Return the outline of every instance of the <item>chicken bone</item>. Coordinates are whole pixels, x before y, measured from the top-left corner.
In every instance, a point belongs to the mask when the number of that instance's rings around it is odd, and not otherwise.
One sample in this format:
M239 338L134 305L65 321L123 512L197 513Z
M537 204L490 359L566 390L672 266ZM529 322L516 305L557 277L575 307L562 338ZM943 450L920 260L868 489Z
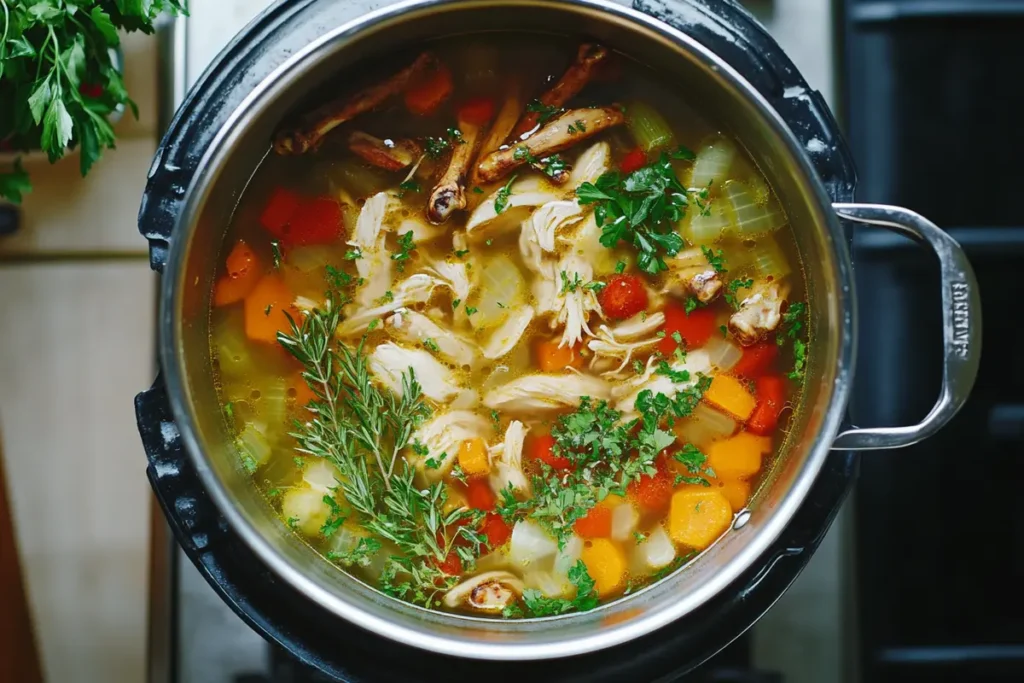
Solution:
M378 138L361 131L354 131L348 137L348 147L352 152L370 164L388 171L399 171L413 165L421 156L424 150L415 141L408 139L391 140Z
M490 571L478 575L464 581L448 591L443 598L444 603L448 608L466 607L476 611L487 613L499 613L505 608L515 603L522 595L525 587L522 581L515 575L507 571Z
M731 315L728 325L729 330L742 346L753 345L778 328L781 321L781 308L790 291L788 283L771 280L761 280L754 283L750 293L740 304L739 310Z

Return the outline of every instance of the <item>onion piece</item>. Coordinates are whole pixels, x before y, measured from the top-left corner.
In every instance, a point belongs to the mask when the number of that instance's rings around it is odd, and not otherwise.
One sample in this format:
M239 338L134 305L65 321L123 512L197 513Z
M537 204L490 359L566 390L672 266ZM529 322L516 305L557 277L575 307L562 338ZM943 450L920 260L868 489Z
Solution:
M269 460L271 453L271 448L265 433L267 428L263 423L250 422L245 425L238 437L236 443L243 454L251 457L257 467L263 465Z
M648 535L646 539L635 546L634 557L639 566L648 571L656 570L669 565L676 558L676 551L674 545L662 526L658 523Z
M736 149L733 143L723 138L717 138L709 144L703 147L698 153L694 163L689 185L691 189L703 189L712 185L721 186L727 177L736 154Z
M748 238L774 231L786 224L787 218L773 198L765 204L758 204L755 200L753 193L742 183L730 180L725 183L723 191L723 197L726 201L730 210L734 231L741 238Z
M520 306L525 302L526 282L518 266L507 256L499 255L481 263L480 288L475 296L471 298L472 306L477 309L469 318L470 325L477 330L497 327L509 316L509 310Z
M529 571L522 576L525 587L539 591L543 596L551 598L564 598L569 597L574 585L568 580L567 576L547 571Z
M307 486L301 486L287 490L282 498L282 515L285 520L289 520L289 524L305 535L311 537L317 536L330 513L330 508L323 500L324 494Z
M694 409L691 416L676 423L674 429L675 433L680 440L692 444L698 448L703 449L715 441L726 438L733 435L737 428L737 423L734 419L703 403L699 403Z
M627 501L615 507L612 513L611 538L617 541L625 541L629 539L636 528L639 521L639 515L633 505Z
M569 570L577 563L581 556L584 545L583 541L579 536L573 535L566 541L562 550L558 551L554 564L554 569L557 574L567 577Z
M695 205L691 206L688 213L688 219L684 221L682 229L683 235L690 243L695 245L712 243L725 237L729 231L729 222L724 203L720 201L712 201L706 215Z
M758 276L765 279L770 277L776 280L780 280L790 274L792 270L788 259L777 242L773 239L762 239L757 241L751 249L749 255L753 269ZM741 302L743 299L738 297Z
M537 523L521 520L515 524L512 532L508 555L510 563L515 568L522 569L539 563L554 556L558 550L557 542L543 530Z
M733 368L739 361L743 354L742 349L735 344L717 334L713 334L711 338L703 348L708 352L710 362L712 366L723 372L727 372Z
M302 469L303 479L312 489L319 491L324 494L328 493L339 486L338 478L340 474L337 468L327 460L323 458L309 458L314 461L309 463Z

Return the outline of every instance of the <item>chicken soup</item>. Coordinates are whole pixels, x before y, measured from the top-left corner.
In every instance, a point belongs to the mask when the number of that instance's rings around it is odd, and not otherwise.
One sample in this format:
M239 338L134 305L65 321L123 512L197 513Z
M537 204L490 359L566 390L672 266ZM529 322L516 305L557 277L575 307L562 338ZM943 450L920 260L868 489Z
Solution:
M788 410L798 400L807 354L802 274L786 215L768 184L736 140L696 113L684 88L597 44L546 36L507 35L451 38L344 82L339 99L309 108L283 125L241 199L226 240L212 296L212 351L225 418L236 439L238 459L285 524L339 569L396 598L439 610L504 618L530 618L587 610L636 590L682 566L725 534L784 439Z

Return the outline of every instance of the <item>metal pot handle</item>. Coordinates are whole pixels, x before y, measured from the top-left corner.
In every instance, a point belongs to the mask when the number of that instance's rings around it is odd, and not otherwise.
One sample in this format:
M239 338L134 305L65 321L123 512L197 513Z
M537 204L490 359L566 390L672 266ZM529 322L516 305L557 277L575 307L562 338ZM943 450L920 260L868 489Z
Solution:
M906 235L931 247L939 259L942 289L944 355L943 382L939 398L927 416L917 425L899 427L853 428L839 434L831 447L837 450L870 450L896 448L911 445L931 436L944 426L966 402L978 372L981 349L981 303L975 274L961 246L938 226L917 213L905 208L885 205L835 203L833 207L840 218L861 223L878 226Z

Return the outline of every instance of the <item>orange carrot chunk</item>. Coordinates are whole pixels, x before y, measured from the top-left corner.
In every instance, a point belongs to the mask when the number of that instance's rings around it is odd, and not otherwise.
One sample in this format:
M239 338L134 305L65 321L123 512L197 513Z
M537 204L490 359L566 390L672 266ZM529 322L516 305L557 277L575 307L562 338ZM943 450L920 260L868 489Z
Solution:
M588 541L581 553L581 557L587 569L588 573L595 583L595 589L600 597L605 597L618 592L624 588L626 575L627 565L625 556L615 543L605 538L599 538Z
M437 68L432 71L421 83L406 90L404 97L405 105L411 113L421 116L428 116L438 109L451 94L454 86L451 71L443 64L438 64Z
M213 299L214 306L221 306L233 304L245 298L255 287L261 277L261 269L258 259L252 249L243 241L239 240L226 258L227 274L219 278L214 288Z
M733 436L713 443L707 447L706 452L709 467L722 479L744 479L754 476L762 467L762 456L771 452L771 439L746 432L741 432Z
M574 525L574 531L583 538L606 538L611 535L612 525L612 509L610 505L602 503L590 509L587 515L577 520Z
M727 530L732 520L733 511L727 498L718 490L703 488L686 488L673 493L669 515L669 534L673 541L684 546L698 550L702 550L708 547Z
M746 421L753 412L757 402L755 398L747 389L742 382L731 376L719 374L715 376L709 388L704 394L704 398L707 402L741 421Z
M488 457L486 442L481 438L477 437L462 441L458 453L458 462L462 470L469 476L480 476L488 474L490 470L490 465Z
M544 372L558 372L568 368L582 368L582 357L578 354L578 346L559 346L559 340L538 340L534 346L534 353L535 361L540 370Z
M263 277L245 299L244 311L246 337L256 341L276 344L278 332L289 332L291 328L286 315L286 310L293 318L298 315L293 305L294 296L282 279L274 273Z

